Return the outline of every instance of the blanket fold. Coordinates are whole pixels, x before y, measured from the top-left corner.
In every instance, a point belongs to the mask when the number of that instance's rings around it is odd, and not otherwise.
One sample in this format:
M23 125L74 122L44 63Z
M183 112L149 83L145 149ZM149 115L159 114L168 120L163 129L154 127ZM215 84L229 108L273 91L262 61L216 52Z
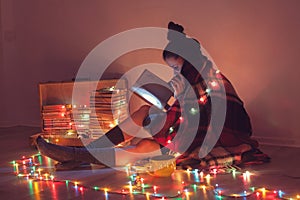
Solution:
M241 144L241 145L230 147L226 147L218 146L213 148L211 152L204 157L200 159L198 155L201 147L195 149L195 150L188 154L184 154L177 158L177 165L185 169L189 168L200 169L214 167L224 167L232 165L241 166L241 167L249 165L260 164L265 163L270 161L270 157L262 152L258 149L251 146L247 144Z

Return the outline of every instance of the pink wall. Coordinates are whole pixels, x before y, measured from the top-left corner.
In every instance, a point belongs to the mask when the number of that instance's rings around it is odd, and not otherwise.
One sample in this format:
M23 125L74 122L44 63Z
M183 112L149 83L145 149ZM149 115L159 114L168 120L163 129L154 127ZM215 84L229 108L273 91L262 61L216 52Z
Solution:
M199 39L212 56L219 67L231 80L242 97L251 116L256 136L266 142L279 143L300 146L300 137L298 133L298 122L300 95L297 87L299 83L298 79L300 58L299 54L300 48L300 1L296 0L249 0L243 1L237 0L219 1L215 0L203 1L198 0L185 2L177 0L173 1L106 1L52 0L47 1L29 0L25 1L9 0L1 0L2 40L3 58L0 70L0 90L2 94L0 101L0 125L5 126L21 124L26 125L39 125L38 91L37 86L39 82L69 80L73 78L86 55L100 42L113 35L131 28L150 26L165 27L170 19L184 25L188 34ZM126 55L115 62L110 71L117 69L119 73L124 73L136 65L152 61L163 63L160 58L160 54L156 52L151 52L144 56Z

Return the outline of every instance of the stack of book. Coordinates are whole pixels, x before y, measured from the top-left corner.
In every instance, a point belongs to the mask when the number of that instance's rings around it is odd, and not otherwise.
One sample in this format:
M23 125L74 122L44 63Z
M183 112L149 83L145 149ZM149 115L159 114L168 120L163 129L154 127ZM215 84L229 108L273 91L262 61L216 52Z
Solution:
M43 126L43 130L47 132L58 133L64 132L72 128L71 105L44 105L42 108L42 116Z
M91 92L90 99L90 107L91 111L90 116L90 129L91 138L95 139L101 136L122 121L127 118L128 114L127 91L126 89L105 88L105 89L96 90Z
M89 133L90 117L91 110L90 109L87 105L78 105L80 106L73 105L72 108L72 113L71 117L72 121L72 125L71 129L77 131L78 136L89 137Z
M90 105L73 105L69 104L63 105L46 105L42 106L42 111L43 131L48 133L62 135L68 137L88 137L94 139L96 139L100 137L115 126L128 117L128 112L127 89L104 88L99 90L92 91L90 95Z

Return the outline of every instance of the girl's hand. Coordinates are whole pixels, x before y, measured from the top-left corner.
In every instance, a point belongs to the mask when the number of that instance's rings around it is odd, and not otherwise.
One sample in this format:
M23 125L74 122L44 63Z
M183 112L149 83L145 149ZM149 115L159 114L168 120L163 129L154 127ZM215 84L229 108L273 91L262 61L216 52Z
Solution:
M185 88L185 82L184 78L181 74L177 74L176 76L171 79L170 83L172 87L174 90L174 94L175 98L181 95Z

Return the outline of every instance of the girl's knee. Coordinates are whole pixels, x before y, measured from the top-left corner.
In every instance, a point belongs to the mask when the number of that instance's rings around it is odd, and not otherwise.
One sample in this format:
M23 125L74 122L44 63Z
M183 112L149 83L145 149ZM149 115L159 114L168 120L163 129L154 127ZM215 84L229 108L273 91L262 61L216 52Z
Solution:
M142 140L138 143L136 147L138 150L138 151L143 153L155 151L160 149L160 145L155 141L150 139L144 139Z
M149 110L150 110L150 106L148 105L144 105L140 107L137 111L137 112L142 113L148 114Z
M148 116L150 107L149 105L144 105L141 107L131 115L132 120L138 125L141 126L143 126L143 122L146 117Z

